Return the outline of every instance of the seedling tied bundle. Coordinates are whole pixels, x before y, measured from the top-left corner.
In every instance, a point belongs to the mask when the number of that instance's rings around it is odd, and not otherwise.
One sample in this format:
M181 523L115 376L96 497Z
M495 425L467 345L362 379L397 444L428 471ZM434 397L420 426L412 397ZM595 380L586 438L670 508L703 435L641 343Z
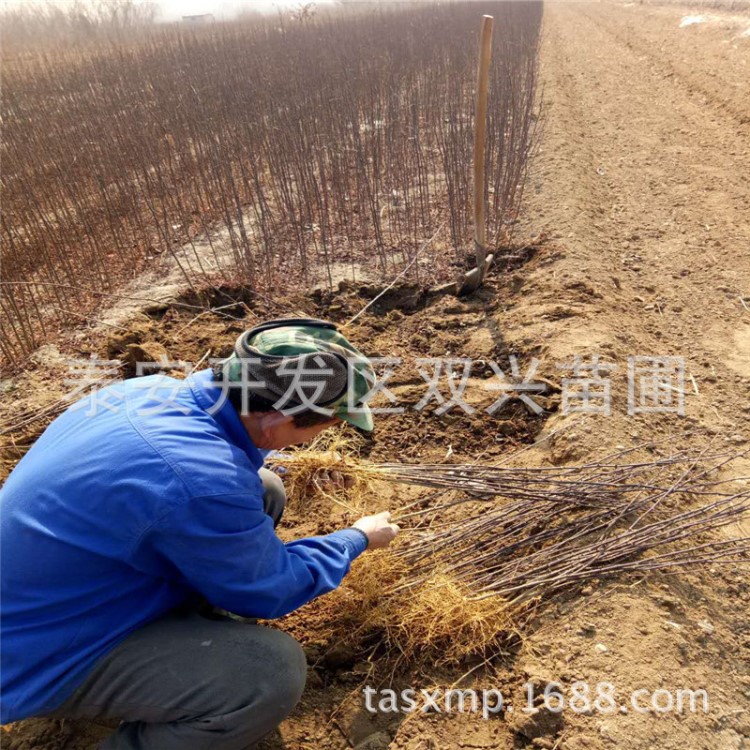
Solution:
M420 652L450 660L491 651L521 627L526 616L558 592L624 573L645 573L684 567L750 562L750 538L712 533L738 522L750 512L750 490L746 479L721 479L734 460L746 455L706 451L693 457L685 453L658 456L650 445L651 459L637 460L640 449L625 450L596 461L574 466L513 467L514 455L502 465L366 463L342 455L340 444L335 451L304 450L274 459L285 471L295 503L312 502L310 488L327 496L330 476L336 475L337 498L361 509L373 500L380 482L428 487L434 492L394 511L393 518L405 530L395 548L383 553L374 578L371 567L355 567L342 591L331 595L330 614L339 624L338 635L346 638L379 631L409 658Z

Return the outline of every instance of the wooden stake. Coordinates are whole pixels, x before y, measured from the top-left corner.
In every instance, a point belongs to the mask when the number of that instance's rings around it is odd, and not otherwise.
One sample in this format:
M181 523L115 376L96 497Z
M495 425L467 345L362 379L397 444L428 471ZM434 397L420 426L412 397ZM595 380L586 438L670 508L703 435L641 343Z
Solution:
M475 109L474 155L473 161L474 179L474 204L473 208L474 222L474 238L476 266L468 272L458 290L459 295L469 294L476 290L483 282L485 275L493 260L493 254L487 254L486 243L485 200L485 149L489 72L492 50L492 36L494 17L485 14L482 19L480 39L478 70Z
M475 111L474 166L474 231L476 263L481 278L484 274L484 268L486 260L485 188L486 183L485 172L485 146L489 73L492 51L492 37L494 18L488 15L483 15L480 36L480 46Z

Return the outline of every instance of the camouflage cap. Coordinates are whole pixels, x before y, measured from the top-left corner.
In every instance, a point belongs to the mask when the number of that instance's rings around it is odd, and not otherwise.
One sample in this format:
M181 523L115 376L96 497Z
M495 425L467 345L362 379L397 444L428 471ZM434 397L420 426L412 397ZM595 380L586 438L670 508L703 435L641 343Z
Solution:
M236 344L234 354L222 363L223 378L238 383L244 381L253 392L275 403L285 398L280 410L294 412L310 406L311 402L359 428L368 431L373 429L372 413L364 400L375 384L376 378L371 363L333 324L322 321L290 319L288 326L284 320L275 321L242 334Z

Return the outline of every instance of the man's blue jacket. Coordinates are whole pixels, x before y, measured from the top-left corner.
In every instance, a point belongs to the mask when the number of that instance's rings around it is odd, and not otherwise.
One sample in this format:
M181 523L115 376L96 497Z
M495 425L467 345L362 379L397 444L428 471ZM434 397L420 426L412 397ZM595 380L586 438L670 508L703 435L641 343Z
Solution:
M212 604L246 617L278 618L339 585L354 558L366 548L366 538L353 529L284 544L275 534L271 518L264 513L262 485L257 473L264 459L252 442L235 410L213 383L210 369L181 381L157 375L120 382L84 398L54 421L19 463L0 492L0 623L2 723L54 710L68 698L99 659L132 632L179 606L205 597Z

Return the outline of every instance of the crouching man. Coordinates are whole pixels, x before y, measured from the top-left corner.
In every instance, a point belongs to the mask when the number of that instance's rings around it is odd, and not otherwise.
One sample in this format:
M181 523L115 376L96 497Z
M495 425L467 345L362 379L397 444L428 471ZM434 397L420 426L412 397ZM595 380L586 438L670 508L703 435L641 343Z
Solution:
M283 544L274 531L284 509L285 494L280 478L263 467L264 455L273 450L308 441L343 420L370 431L373 417L362 400L375 383L371 365L332 324L305 318L268 322L240 336L231 357L182 381L155 375L117 383L80 401L53 422L14 470L0 493L1 609L2 666L0 671L3 724L32 716L121 719L120 727L101 746L107 750L237 750L248 748L282 721L301 698L306 674L305 656L296 641L281 631L216 614L220 609L250 618L277 618L338 587L356 557L368 549L387 546L399 530L386 513L363 518L351 528Z

